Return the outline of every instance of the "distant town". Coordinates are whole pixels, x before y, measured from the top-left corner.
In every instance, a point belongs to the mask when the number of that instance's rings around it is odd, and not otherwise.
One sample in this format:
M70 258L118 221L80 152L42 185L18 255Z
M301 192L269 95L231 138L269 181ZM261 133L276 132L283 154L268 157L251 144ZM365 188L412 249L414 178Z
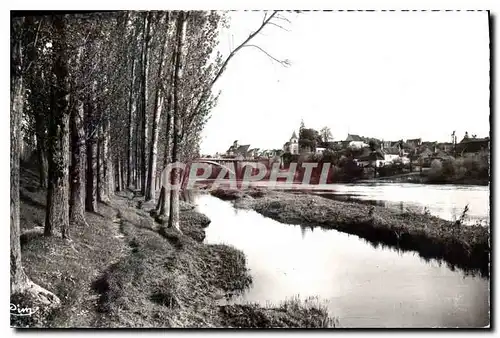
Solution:
M451 181L473 179L477 184L476 179L487 180L489 165L489 137L478 137L467 132L459 139L455 132L450 133L450 142L424 141L420 138L395 140L384 140L349 133L345 140L336 141L332 140L331 128L325 127L318 131L311 128L306 128L302 122L298 132L292 131L289 141L284 142L282 149L266 149L252 148L250 144L240 144L237 139L225 151L211 155L201 156L205 158L234 159L239 160L257 160L281 163L282 168L286 168L291 162L302 162L307 161L328 162L343 168L347 162L351 164L347 181L353 178L371 178L392 176L417 172L421 173L433 169L429 173L429 180L444 183Z
M479 138L474 134L470 136L467 131L458 143L456 133L451 133L451 142L424 141L420 138L392 141L380 140L376 138L362 136L350 133L345 140L332 141L327 128L323 128L321 133L312 129L302 128L300 138L294 130L289 140L284 143L282 149L267 149L251 148L250 144L239 144L238 139L224 152L219 152L214 155L204 155L203 157L246 159L254 159L280 157L288 155L321 155L332 153L348 156L352 155L360 166L368 166L375 162L376 166L381 166L391 164L395 162L409 163L411 162L424 164L435 159L445 159L450 156L458 157L470 154L475 154L489 149L489 137Z

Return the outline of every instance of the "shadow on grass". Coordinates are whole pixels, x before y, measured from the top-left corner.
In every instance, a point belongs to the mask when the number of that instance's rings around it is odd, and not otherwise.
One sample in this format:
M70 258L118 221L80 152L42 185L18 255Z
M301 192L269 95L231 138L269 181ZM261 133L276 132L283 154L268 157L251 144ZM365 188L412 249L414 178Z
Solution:
M29 243L30 242L39 240L43 240L44 236L43 231L44 231L43 227L41 230L28 231L23 233L20 235L20 239L21 247L23 247Z
M38 208L44 209L46 208L45 204L43 204L35 200L26 194L24 194L21 190L20 192L20 196L21 202Z
M150 300L154 303L171 308L179 308L179 303L175 296L169 291L171 290L162 290L164 291L159 291L155 292L150 296Z
M87 211L85 212L96 216L97 216L101 218L106 218L106 216L96 211Z

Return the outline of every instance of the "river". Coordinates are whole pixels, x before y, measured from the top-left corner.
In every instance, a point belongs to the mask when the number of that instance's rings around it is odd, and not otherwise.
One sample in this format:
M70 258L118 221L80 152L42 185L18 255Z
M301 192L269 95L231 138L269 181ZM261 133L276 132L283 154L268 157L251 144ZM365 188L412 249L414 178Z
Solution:
M309 297L318 297L318 301L326 305L331 316L336 318L340 327L475 327L489 325L489 280L481 277L468 275L461 271L453 270L444 263L432 260L427 262L414 252L402 252L389 248L375 247L362 239L333 230L314 229L280 223L250 210L235 209L231 202L223 201L209 195L201 195L194 197L198 210L208 216L212 221L206 232L205 243L219 243L232 245L244 252L247 258L248 267L253 278L253 286L233 302L256 302L262 305L277 304L286 299L299 296L302 300ZM445 201L463 201L453 199L451 194L442 194L450 197L441 203L440 210L453 210ZM474 213L483 218L478 203L469 202ZM438 195L433 193L428 195L428 201L436 201ZM406 196L406 191L398 196ZM379 190L391 188L373 188ZM395 195L387 197L393 199Z
M304 191L321 195L327 198L345 200L356 200L366 203L383 206L401 211L423 212L426 208L432 215L449 220L454 221L460 218L466 206L468 206L464 224L475 224L490 225L490 190L488 186L472 185L453 185L449 184L437 185L406 183L389 183L379 182L344 184L291 184L277 183L273 184L268 181L250 182L249 187L284 190L300 193ZM219 187L230 187L226 180L219 180Z
M333 198L359 200L395 209L404 210L408 209L415 212L423 212L426 207L431 214L441 218L454 221L460 218L466 205L468 206L465 222L470 224L480 222L484 225L490 223L489 210L489 186L463 185L435 185L404 183L364 183L362 184L332 184L317 187L313 191L326 197Z

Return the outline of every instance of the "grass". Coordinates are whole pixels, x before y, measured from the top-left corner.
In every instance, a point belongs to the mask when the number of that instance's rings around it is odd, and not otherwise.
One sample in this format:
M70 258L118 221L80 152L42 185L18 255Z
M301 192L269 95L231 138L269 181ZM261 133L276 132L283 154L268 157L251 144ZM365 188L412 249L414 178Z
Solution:
M132 211L126 211L121 214L124 234L133 240L135 252L125 257L103 274L100 281L102 298L101 307L106 319L102 326L125 327L215 327L219 319L215 311L214 302L222 295L243 289L248 286L250 280L245 267L245 259L241 252L229 246L208 246L189 236L180 236L166 240L161 236L147 227L135 227L133 222L138 215ZM150 227L156 227L151 220ZM181 228L185 234L187 228Z
M297 327L320 328L332 328L338 326L338 321L334 318L328 316L326 306L318 301L317 298L309 298L303 301L300 298L296 297L284 301L279 305L273 305L262 307L256 304L235 304L220 306L220 312L225 320L231 327L240 328L258 328L262 327L271 328L292 328Z
M113 257L120 255L123 249L122 243L116 236L114 229L106 224L112 220L99 214L87 213L87 221L93 226L87 227L75 227L71 229L71 234L74 240L70 242L62 239L57 231L54 237L43 237L43 227L45 216L45 191L36 189L36 180L33 173L28 169L22 169L21 176L21 242L22 256L24 268L30 278L36 283L50 291L54 292L61 300L61 307L39 322L27 324L42 327L48 326L59 327L79 327L86 326L92 319L96 296L88 286L101 270L110 264ZM109 214L111 218L116 214L109 206L99 205L99 211L103 214Z
M489 258L490 254L489 235L489 227L477 225L464 226L429 215L410 212L399 213L384 207L367 205L361 203L332 200L317 196L306 194L297 194L273 191L269 191L264 197L250 198L241 198L236 201L235 206L243 208L250 208L266 216L286 224L298 224L310 226L318 226L357 235L373 243L378 243L397 248L405 251L409 250L418 252L425 259L442 259L453 266L472 272L478 272L485 276L489 276ZM224 196L224 191L219 190L213 193L215 197ZM228 196L234 196L235 192L227 191ZM239 195L245 195L240 190Z
M247 269L244 254L233 246L204 244L204 228L211 222L206 216L199 213L186 203L182 203L180 226L183 234L167 231L167 235L160 235L158 231L159 226L145 209L150 206L143 202L138 209L141 199L130 192L123 192L112 198L110 205L99 205L99 213L85 213L89 227L77 227L72 229L72 241L64 241L57 232L54 237L49 238L42 236L45 213L45 191L36 188L36 175L28 169L21 171L21 215L23 264L28 276L36 283L55 293L62 300L59 308L36 319L21 322L13 320L11 324L20 327L79 328L167 328L174 327L191 328L225 327L232 326L238 320L246 320L247 324L258 322L253 316L261 316L258 308L246 312L247 319L233 311L239 318L233 320L229 311L223 312L218 304L219 300L241 293L250 286L252 281ZM326 310L311 311L306 308L301 312L291 307L279 307L280 319L291 325L313 325L326 316ZM276 323L261 321L263 325ZM273 311L266 308L260 312ZM299 320L301 313L305 318Z

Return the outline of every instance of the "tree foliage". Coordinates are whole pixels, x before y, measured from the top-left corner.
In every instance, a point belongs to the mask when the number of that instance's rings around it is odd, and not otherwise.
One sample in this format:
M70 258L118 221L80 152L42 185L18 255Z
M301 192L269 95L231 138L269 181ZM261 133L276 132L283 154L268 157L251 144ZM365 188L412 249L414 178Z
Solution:
M200 134L217 102L218 93L213 93L213 85L222 76L230 61L244 47L256 47L272 60L286 66L289 60L278 60L258 46L248 43L268 25L280 26L274 20L288 21L276 11L266 12L262 23L225 58L216 52L220 29L227 25L226 13L214 11L118 11L69 14L62 13L17 19L12 27L11 42L11 130L13 135L11 155L12 180L11 199L11 231L14 235L11 265L17 278L14 284L26 281L20 267L19 230L19 158L26 158L39 172L40 188L47 189L45 236L53 236L59 233L70 242L71 227L90 226L85 219L85 211L98 212L99 203L110 203L115 192L126 188L144 196L145 201L154 200L161 172L172 161L187 162L199 156ZM179 193L166 194L162 189L157 208L167 225L179 229ZM176 172L174 180L179 181L180 173ZM17 156L22 148L27 153Z
M327 142L331 141L333 137L331 130L329 127L326 126L322 128L319 133L321 133L320 134L322 141L326 143Z
M310 128L301 127L299 131L299 146L301 150L308 150L314 152L317 146L321 143L322 143L322 138L320 134L317 130Z

